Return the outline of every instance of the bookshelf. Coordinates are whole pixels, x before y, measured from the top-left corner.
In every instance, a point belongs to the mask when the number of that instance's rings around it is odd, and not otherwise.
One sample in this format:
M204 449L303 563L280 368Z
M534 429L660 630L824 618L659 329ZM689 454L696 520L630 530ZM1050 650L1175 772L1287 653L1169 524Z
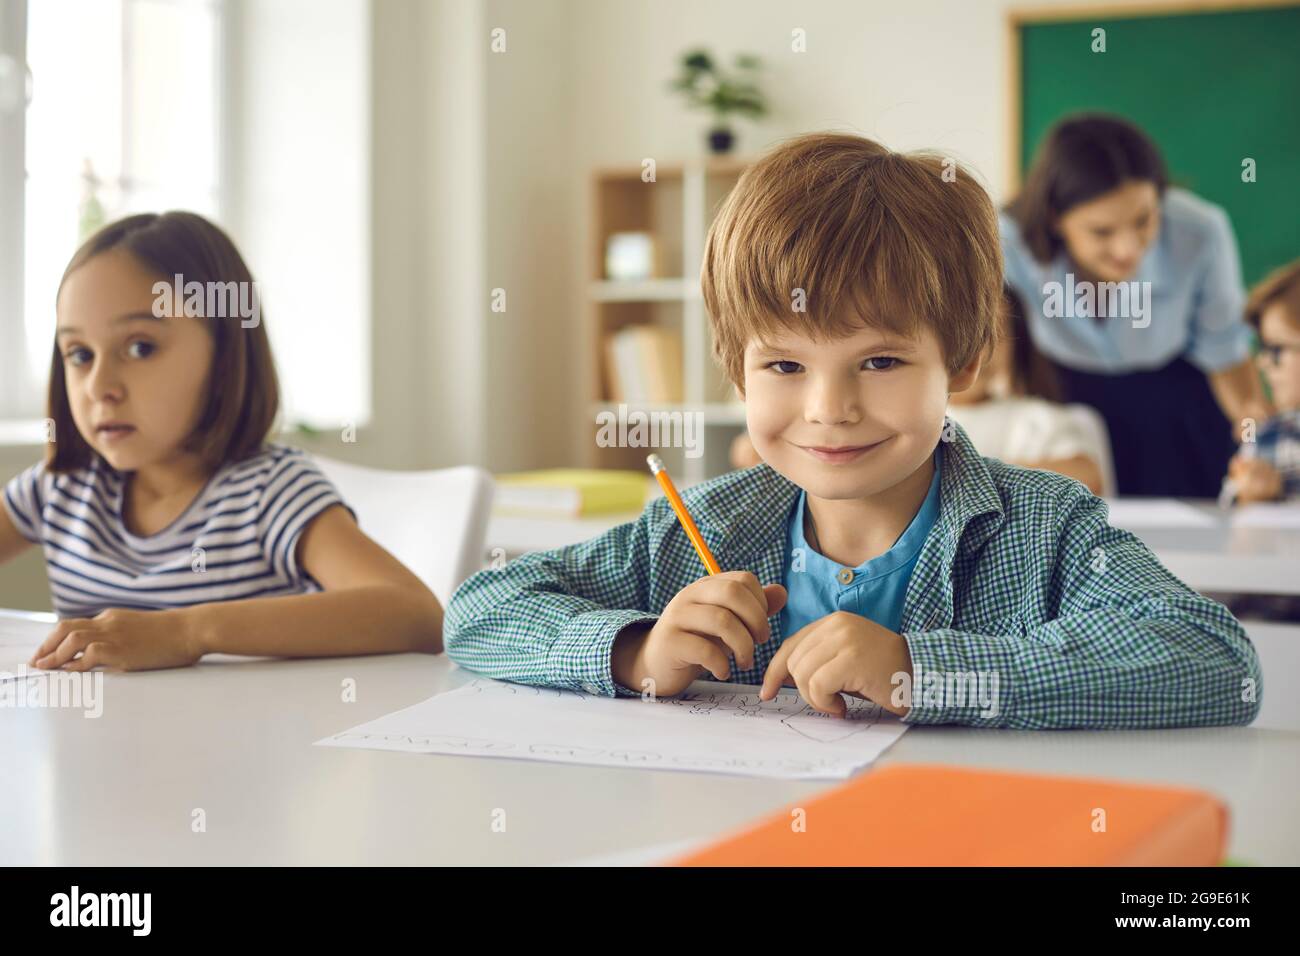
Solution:
M733 389L712 359L708 320L698 280L707 230L718 208L751 161L726 156L656 167L654 182L643 181L641 166L599 169L591 177L590 257L587 270L586 303L592 329L586 445L588 467L645 469L645 457L652 451L661 455L678 485L689 485L730 471L728 452L731 441L745 427L744 408L735 398ZM648 233L654 241L655 263L648 278L612 279L606 275L606 248L611 235L623 232ZM654 416L668 432L655 447L602 447L599 438L620 415L625 423ZM656 388L646 391L640 378L633 382L629 367L647 368ZM696 454L675 446L690 440ZM700 429L685 428L687 415ZM681 366L670 370L657 367L665 363ZM644 400L647 393L667 400Z

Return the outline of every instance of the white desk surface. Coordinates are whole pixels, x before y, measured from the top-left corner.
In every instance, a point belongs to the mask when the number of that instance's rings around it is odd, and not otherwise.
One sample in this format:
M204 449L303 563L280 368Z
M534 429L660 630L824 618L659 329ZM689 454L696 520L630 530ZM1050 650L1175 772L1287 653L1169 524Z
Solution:
M406 655L298 661L222 659L179 670L104 675L102 717L88 720L79 709L0 709L0 865L457 864L555 864L631 853L641 848L715 836L834 784L314 747L312 742L469 680L446 656ZM939 763L1154 782L1203 788L1223 798L1233 812L1229 856L1256 864L1300 864L1300 733L1251 727L1130 732L1022 732L915 727L882 757L882 763ZM357 702L341 702L341 683L355 678ZM190 832L195 807L206 811L206 833ZM506 811L506 832L492 832L493 812Z
M1231 525L1231 513L1226 514L1213 504L1201 502L1186 502L1215 524L1201 528L1132 528L1133 532L1153 551L1173 574L1198 591L1243 593L1300 594L1300 530L1293 527L1240 527Z
M1122 499L1125 517L1135 514L1146 502L1152 504L1152 512L1164 513L1167 506L1183 504L1200 516L1202 527L1157 526L1145 520L1130 529L1152 549L1169 570L1191 587L1201 592L1300 594L1300 527L1237 527L1232 524L1232 512L1224 512L1214 502L1167 499ZM639 511L577 519L543 518L493 514L489 524L486 554L500 547L508 558L533 550L545 550L588 540L623 522L635 520Z

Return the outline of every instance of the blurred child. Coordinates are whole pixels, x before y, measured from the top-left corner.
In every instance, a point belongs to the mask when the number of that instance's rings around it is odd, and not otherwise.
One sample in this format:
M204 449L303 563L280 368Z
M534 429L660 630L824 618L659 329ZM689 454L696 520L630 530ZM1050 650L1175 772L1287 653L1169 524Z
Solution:
M1272 392L1277 414L1259 423L1253 441L1244 441L1228 466L1229 494L1234 491L1237 502L1267 501L1300 496L1300 259L1271 273L1252 290L1246 308L1246 319L1256 330L1260 340L1258 362Z
M7 482L0 511L0 564L31 544L43 546L54 608L62 619L31 660L39 668L139 670L192 664L209 651L245 655L306 656L441 650L442 606L418 578L364 534L330 482L303 451L266 442L278 410L278 382L251 274L233 243L219 228L191 212L134 215L99 230L72 256L56 296L57 324L48 393L48 415L53 429L44 459ZM254 307L231 316L232 303Z
M1066 407L1055 401L1055 386L1050 365L1034 350L1019 295L1004 285L998 338L973 387L950 395L948 415L963 427L981 454L1025 467L1057 472L1079 480L1097 495L1103 492L1100 464L1103 453L1094 439Z

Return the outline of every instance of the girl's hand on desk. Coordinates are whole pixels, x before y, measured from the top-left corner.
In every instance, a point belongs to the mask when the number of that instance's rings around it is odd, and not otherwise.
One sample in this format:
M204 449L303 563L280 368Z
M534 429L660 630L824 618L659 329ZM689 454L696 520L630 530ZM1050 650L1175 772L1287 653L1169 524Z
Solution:
M102 665L115 670L142 670L185 666L195 663L201 656L191 636L186 618L187 610L145 612L122 609L107 609L91 619L68 619L61 621L37 650L30 663L39 668L85 671Z

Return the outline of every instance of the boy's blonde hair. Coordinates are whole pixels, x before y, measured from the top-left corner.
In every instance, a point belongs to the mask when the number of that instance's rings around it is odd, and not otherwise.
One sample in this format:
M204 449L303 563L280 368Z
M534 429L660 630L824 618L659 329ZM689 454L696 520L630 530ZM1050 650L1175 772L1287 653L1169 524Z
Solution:
M733 383L744 393L744 350L753 338L765 343L787 329L819 341L845 336L866 325L912 338L925 326L936 334L950 373L960 369L994 342L1002 284L1002 259L996 212L985 190L954 161L929 153L899 154L860 136L821 133L799 136L780 145L742 175L709 230L702 270L702 288L714 335L714 354ZM803 291L806 311L797 310L798 289Z
M1263 313L1276 301L1285 304L1287 316L1292 325L1300 326L1300 259L1271 272L1250 291L1245 311L1247 322L1258 331Z

